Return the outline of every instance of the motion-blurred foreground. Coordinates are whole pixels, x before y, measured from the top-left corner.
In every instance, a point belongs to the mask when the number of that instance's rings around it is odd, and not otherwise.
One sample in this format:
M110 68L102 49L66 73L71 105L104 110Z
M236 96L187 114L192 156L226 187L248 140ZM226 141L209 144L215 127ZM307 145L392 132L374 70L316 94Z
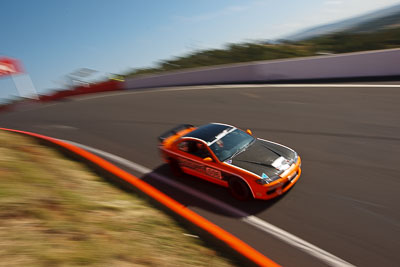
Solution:
M105 182L79 163L66 160L56 151L41 146L29 138L0 131L0 266L74 266L78 265L101 266L231 266L227 259L217 256L216 252L205 247L201 240L184 235L185 231L173 220L161 212L151 207L143 200L113 187Z

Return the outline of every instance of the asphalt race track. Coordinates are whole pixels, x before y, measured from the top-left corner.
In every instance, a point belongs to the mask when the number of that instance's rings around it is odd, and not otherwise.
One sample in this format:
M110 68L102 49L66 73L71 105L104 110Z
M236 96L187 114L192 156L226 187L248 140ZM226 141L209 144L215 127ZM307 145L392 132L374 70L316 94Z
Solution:
M178 88L166 90L129 91L78 98L55 103L34 109L0 114L0 127L26 130L87 145L114 154L151 169L153 173L143 176L140 172L130 171L241 239L281 265L288 266L324 266L328 263L315 255L277 238L249 224L243 216L253 216L278 227L355 266L400 266L400 85L381 83L373 86L329 85L274 86L246 85L229 88L202 87ZM226 189L189 176L175 178L161 161L157 149L157 136L166 130L180 123L203 124L209 122L221 122L252 130L255 136L284 144L296 150L302 158L303 174L297 184L288 193L276 200L239 202L232 198ZM154 174L165 176L174 181L185 185L243 212L241 216L183 190L156 180Z

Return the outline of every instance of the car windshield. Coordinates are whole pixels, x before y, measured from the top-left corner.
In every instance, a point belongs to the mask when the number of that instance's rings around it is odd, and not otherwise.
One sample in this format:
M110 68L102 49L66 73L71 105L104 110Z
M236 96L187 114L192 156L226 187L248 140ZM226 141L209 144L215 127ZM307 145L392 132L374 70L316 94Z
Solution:
M216 141L212 142L210 146L211 149L220 161L224 161L232 157L248 147L256 139L248 134L238 129L234 130Z

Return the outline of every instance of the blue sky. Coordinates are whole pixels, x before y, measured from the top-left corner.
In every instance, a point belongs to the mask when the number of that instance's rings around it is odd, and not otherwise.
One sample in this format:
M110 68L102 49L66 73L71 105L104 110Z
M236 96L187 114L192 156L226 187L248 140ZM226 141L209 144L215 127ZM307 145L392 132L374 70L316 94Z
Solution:
M65 75L81 68L89 68L98 70L100 74L111 73L123 73L132 68L150 66L159 60L181 55L197 49L220 48L228 43L264 39L275 39L308 27L336 21L399 3L399 0L293 0L289 1L263 0L133 0L70 0L66 1L56 0L14 0L1 2L2 13L0 20L2 26L0 46L0 56L8 56L21 60L35 87L40 94L62 86ZM18 94L12 79L2 77L0 81L0 101Z

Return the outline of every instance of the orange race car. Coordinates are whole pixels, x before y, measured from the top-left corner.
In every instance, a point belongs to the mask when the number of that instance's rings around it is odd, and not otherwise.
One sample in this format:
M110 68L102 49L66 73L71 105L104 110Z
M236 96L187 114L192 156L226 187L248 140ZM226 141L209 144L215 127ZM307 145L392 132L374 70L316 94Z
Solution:
M212 123L197 127L187 124L180 125L166 132L159 137L162 158L168 163L175 174L186 173L229 188L234 197L241 200L253 198L260 199L269 199L279 196L291 188L299 179L301 172L301 159L295 151L280 144L254 137L250 130L244 131L233 126L219 123Z

